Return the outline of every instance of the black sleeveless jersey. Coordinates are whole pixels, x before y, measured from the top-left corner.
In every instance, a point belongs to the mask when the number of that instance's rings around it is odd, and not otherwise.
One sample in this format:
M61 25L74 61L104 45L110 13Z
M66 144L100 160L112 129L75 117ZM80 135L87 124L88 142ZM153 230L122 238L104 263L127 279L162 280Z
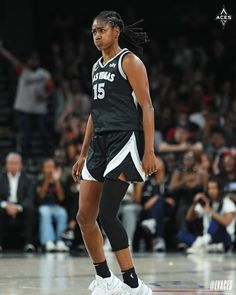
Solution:
M138 130L142 130L142 112L140 106L139 106L133 91L122 68L122 60L125 54L130 53L131 52L126 48L122 50L104 65L102 63L102 56L94 65L92 75L93 96L92 99L91 115L93 120L94 132L97 133L111 131Z

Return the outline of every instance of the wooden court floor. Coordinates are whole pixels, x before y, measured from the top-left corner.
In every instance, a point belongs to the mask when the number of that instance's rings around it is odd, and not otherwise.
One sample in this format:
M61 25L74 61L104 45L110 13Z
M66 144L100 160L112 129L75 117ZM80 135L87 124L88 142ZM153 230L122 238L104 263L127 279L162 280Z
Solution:
M134 255L134 260L137 272L142 279L153 288L153 294L236 294L236 253L218 254L187 255L182 253L147 253ZM62 253L34 254L8 253L4 253L0 255L0 295L85 295L89 294L88 287L94 276L94 270L87 256L80 257ZM107 259L111 269L115 274L121 278L120 271L112 253L110 251L107 255Z

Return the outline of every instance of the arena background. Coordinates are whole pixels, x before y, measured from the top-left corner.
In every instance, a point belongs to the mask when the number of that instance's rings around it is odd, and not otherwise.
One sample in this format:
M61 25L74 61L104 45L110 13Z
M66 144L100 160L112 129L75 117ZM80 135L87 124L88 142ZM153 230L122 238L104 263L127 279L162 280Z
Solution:
M183 38L187 46L203 48L207 55L211 54L211 45L214 40L219 40L224 46L224 56L218 69L218 65L213 65L217 71L217 76L221 80L232 79L235 74L235 57L234 53L236 38L235 28L236 18L233 17L223 30L219 21L214 20L225 5L230 15L234 16L236 7L234 1L184 1L158 1L154 4L150 1L141 2L133 1L110 1L94 2L87 5L83 2L71 1L67 3L55 1L37 1L24 0L20 1L10 0L0 0L0 37L5 47L23 61L27 55L33 51L37 51L40 55L41 65L53 72L53 53L52 47L55 43L61 46L70 41L75 44L86 42L89 52L83 65L86 73L81 80L87 80L92 65L98 54L92 43L90 32L90 27L93 17L104 9L113 9L119 11L127 24L140 19L144 19L143 25L149 36L151 42L144 46L144 51L148 58L144 60L149 71L152 62L156 60L165 62L165 71L171 71L172 48L177 40ZM14 100L14 88L17 79L8 64L1 58L0 62L4 67L3 74L10 75L11 79L7 81L12 85L8 90L9 97L5 99L1 93L1 100L7 100L6 104L2 102L6 109L2 109L1 126L1 135L4 140L6 134L17 131L14 121L14 116L10 109ZM0 158L2 162L7 151L14 148L3 143L0 147ZM89 83L85 81L85 90L89 93Z
M231 21L231 25L227 26L227 30L222 31L218 22L213 22L216 16L221 10L223 5L225 5L230 14L234 16L235 10L235 2L230 0L208 1L189 1L185 0L177 1L170 0L162 1L157 1L155 4L151 1L110 1L94 2L86 6L84 2L74 1L70 1L66 3L58 1L35 1L25 0L21 1L9 0L11 1L3 0L0 3L0 10L1 38L5 40L7 45L16 51L23 51L37 48L39 51L47 50L47 42L53 39L53 29L56 18L67 20L71 23L72 29L69 36L76 37L76 33L82 28L86 28L90 27L93 17L102 10L107 9L113 9L119 11L124 18L128 23L141 18L145 20L144 25L150 35L150 39L156 39L160 45L164 40L169 40L178 34L189 35L193 33L192 39L196 42L202 41L205 39L208 32L214 32L220 36L226 42L232 43L234 39L234 34L233 30L235 23L235 18Z
M203 147L202 154L207 155L211 165L206 173L225 176L225 171L220 160L230 155L236 161L236 60L235 56L236 42L236 3L232 0L216 1L188 0L142 1L100 1L92 2L78 1L0 0L0 43L23 62L31 52L39 52L41 66L51 73L55 87L48 104L47 127L47 146L46 155L40 144L40 137L36 130L32 139L32 149L30 155L19 144L19 128L15 112L13 108L18 78L15 68L0 55L0 170L4 173L6 156L10 152L18 151L23 157L24 171L32 178L35 185L41 176L41 169L44 159L49 157L54 158L59 166L62 165L66 175L65 190L71 194L71 168L80 151L87 115L87 100L91 95L90 81L92 65L99 55L92 42L91 25L93 18L102 10L115 10L120 13L127 25L140 19L144 20L142 24L150 39L149 43L144 46L144 61L149 75L151 96L155 110L156 126L155 150L166 163L170 160L167 152L160 152L160 142L171 142L177 127L185 129L191 134L191 144L199 144ZM168 294L183 293L200 293L196 290L204 289L202 293L209 293L210 282L214 288L214 280L225 279L232 283L235 291L235 242L229 254L220 254L198 257L182 256L185 249L180 248L176 239L178 228L175 222L175 215L166 216L164 238L167 245L160 250L168 255L156 256L149 242L143 243L134 243L134 252L146 254L137 260L137 269L150 284ZM77 294L78 282L82 289L79 294L87 294L86 288L92 277L84 246L80 235L75 248L70 249L71 256L53 256L31 257L27 260L21 255L23 247L20 231L11 236L6 232L7 241L4 245L3 258L0 262L0 295L2 290L7 294L32 294L33 289L36 295L47 294ZM85 104L85 110L70 109L70 113L62 118L63 108L67 107L67 96L73 96L74 90ZM221 22L214 19L222 11L223 4L232 18L223 29ZM38 239L38 226L35 227L35 241L36 253L44 253ZM183 166L183 152L176 152L176 169ZM220 148L212 142L213 133L223 137ZM167 171L164 188L167 189L173 171ZM203 126L201 114L206 111L208 117L207 126ZM21 273L18 266L26 263L25 273ZM111 255L108 260L117 272L114 260ZM78 192L74 192L73 198L78 198ZM79 262L72 259L79 255ZM201 163L201 152L197 164ZM201 118L192 116L195 112ZM234 170L236 180L236 163ZM78 122L79 128L74 127Z

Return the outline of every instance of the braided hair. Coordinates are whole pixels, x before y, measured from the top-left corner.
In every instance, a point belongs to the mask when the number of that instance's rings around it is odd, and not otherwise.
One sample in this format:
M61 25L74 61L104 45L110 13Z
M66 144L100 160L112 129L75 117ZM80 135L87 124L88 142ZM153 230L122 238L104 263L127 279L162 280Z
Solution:
M142 19L130 25L124 25L124 23L119 13L118 13L114 11L102 11L93 19L99 19L108 23L113 27L119 26L120 30L120 42L122 47L127 47L133 52L140 57L143 55L143 49L142 45L148 42L149 42L149 40L146 32L143 31L143 28L136 26L143 22L143 20Z

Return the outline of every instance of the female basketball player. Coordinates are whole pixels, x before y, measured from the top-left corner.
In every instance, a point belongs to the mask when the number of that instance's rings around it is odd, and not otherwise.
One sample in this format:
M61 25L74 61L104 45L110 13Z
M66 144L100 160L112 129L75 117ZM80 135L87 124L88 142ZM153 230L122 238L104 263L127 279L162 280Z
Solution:
M152 290L137 277L129 248L127 235L117 217L119 205L126 192L130 182L141 182L145 181L145 175L149 175L158 170L159 162L154 153L154 112L149 92L149 84L145 67L137 55L142 49L141 44L147 43L147 34L135 26L139 23L129 26L125 26L119 14L113 11L102 11L94 20L92 26L92 33L95 46L102 54L101 58L94 64L92 71L92 78L93 94L91 115L88 119L86 131L81 153L72 170L72 175L75 181L81 180L80 185L79 210L77 216L77 220L81 229L86 247L96 269L96 278L89 287L94 295L118 294L126 295L130 294L147 295L152 294ZM103 250L103 236L96 221L98 214L103 228L109 240L122 272L124 282L122 282L109 270ZM129 49L120 47L122 41Z

